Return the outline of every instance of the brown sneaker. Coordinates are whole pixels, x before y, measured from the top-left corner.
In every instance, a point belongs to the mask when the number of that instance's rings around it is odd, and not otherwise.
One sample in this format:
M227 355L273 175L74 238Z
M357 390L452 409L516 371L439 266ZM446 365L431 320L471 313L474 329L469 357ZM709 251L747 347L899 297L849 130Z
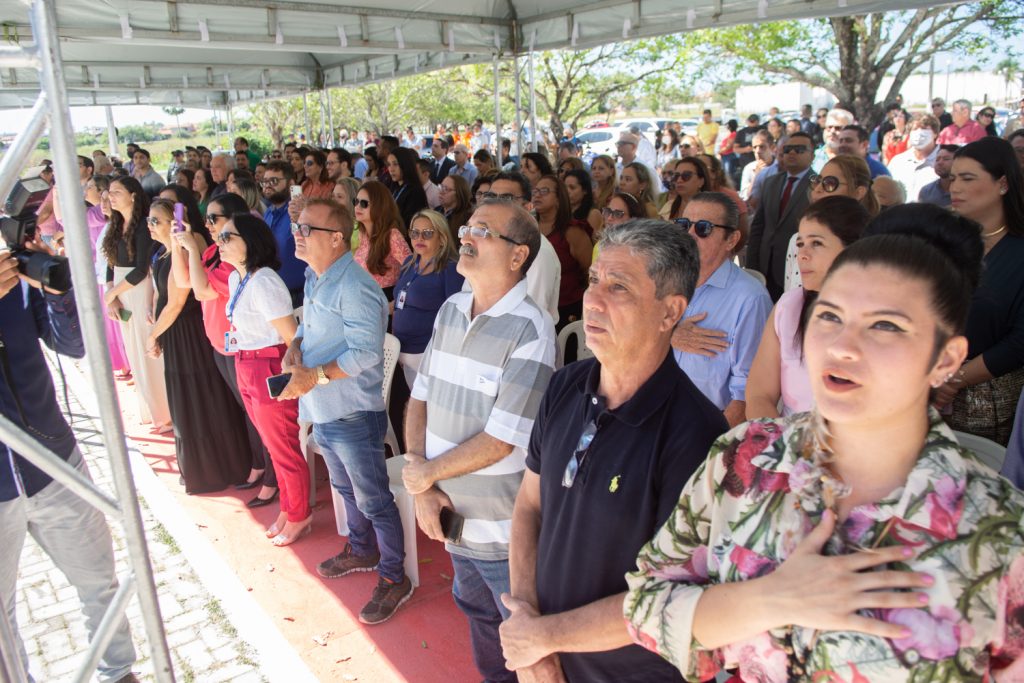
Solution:
M361 556L355 555L350 544L347 543L341 553L322 562L317 567L317 573L324 578L338 578L354 572L366 572L371 571L378 565L380 557L379 553L367 556Z
M363 624L373 625L382 623L390 618L396 612L398 608L412 596L414 590L410 580L406 575L401 582L395 583L381 577L371 599L359 614L359 619Z

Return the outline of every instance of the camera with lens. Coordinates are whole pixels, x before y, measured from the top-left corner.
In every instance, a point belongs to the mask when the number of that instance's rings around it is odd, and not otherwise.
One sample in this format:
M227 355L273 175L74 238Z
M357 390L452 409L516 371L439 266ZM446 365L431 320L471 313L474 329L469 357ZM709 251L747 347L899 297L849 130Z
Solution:
M72 285L69 263L65 257L34 251L26 248L25 243L34 239L37 227L36 213L52 187L40 177L18 180L5 202L0 217L0 236L18 263L19 272L29 278L38 281L45 287L61 293L68 291Z

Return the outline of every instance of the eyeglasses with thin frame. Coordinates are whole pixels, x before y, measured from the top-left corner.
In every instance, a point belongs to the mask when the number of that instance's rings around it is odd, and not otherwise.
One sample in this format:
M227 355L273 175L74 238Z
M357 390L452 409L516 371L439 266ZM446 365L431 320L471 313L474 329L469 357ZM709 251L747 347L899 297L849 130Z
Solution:
M830 175L828 176L814 175L809 179L810 188L815 189L820 185L823 190L827 193L834 193L843 183L839 178Z
M431 240L437 232L433 228L424 229L413 228L409 230L409 237L414 240L418 239Z
M546 187L536 187L532 189L532 195L541 197L546 196L552 192L552 188Z
M502 234L484 227L463 225L458 229L458 236L460 240L468 236L476 238L488 238L495 237L517 246L522 246L522 243Z
M694 221L684 217L675 219L673 222L688 231L692 227L694 232L698 237L703 239L709 237L715 227L720 228L728 232L737 229L730 226L720 224L716 224L707 220L700 220Z
M562 478L562 486L565 488L571 488L586 456L590 446L597 432L597 426L596 421L591 420L586 426L580 436L575 450L572 456L568 462Z
M503 193L499 194L491 191L486 191L482 192L478 192L477 197L478 201L485 200L515 201L519 201L523 199L523 195L517 195L509 193Z
M216 242L221 245L226 245L230 241L233 236L236 236L240 233L227 231L225 230L216 235Z
M332 233L339 232L338 230L313 226L308 224L291 223L291 232L294 234L299 234L304 237L309 237L312 231L319 231Z

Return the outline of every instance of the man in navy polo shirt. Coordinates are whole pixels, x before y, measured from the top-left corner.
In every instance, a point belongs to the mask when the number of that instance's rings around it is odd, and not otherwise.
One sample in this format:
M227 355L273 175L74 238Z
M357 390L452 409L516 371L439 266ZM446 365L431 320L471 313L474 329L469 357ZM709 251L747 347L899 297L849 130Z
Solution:
M605 230L582 307L587 344L597 358L573 363L555 374L542 400L531 438L526 471L513 512L510 551L511 594L502 597L512 614L499 629L507 664L524 678L557 676L560 668L567 680L591 683L681 681L680 673L667 661L632 644L622 617L625 576L635 565L636 554L669 517L687 480L703 461L714 439L728 429L722 413L706 399L676 364L670 348L671 335L693 295L700 267L697 247L692 237L662 221L640 220Z

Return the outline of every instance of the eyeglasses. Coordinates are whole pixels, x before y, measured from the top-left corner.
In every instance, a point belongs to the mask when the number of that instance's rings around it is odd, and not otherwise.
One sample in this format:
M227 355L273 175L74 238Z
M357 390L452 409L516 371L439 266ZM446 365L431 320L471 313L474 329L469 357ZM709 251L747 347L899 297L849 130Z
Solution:
M216 223L219 219L226 218L229 216L222 214L208 213L205 220L207 224L212 225Z
M617 210L606 207L602 209L602 216L607 219L608 218L623 219L627 214L627 212L622 210Z
M978 116L980 117L984 116L985 117L992 118L994 117L994 113L990 112L979 112Z
M830 193L834 192L843 184L836 176L825 176L815 175L810 178L809 182L812 189L816 189L820 185L825 192Z
M353 201L353 205L363 209L369 208L370 204L369 200L365 199L357 199Z
M418 229L414 228L409 230L409 234L410 238L414 239L421 239L428 240L432 239L435 234L435 229Z
M546 196L552 192L552 188L544 187L537 187L532 189L532 195L535 196L542 196L540 197Z
M314 160L310 159L305 161L304 164L306 167L310 167L314 165L315 165L316 162Z
M225 245L229 243L230 239L234 236L238 235L239 233L227 231L222 231L215 238L217 243L221 245Z
M282 157L281 153L271 153L271 158L275 160L280 160Z
M689 182L697 174L693 171L684 171L682 172L673 172L664 174L663 177L668 183L674 183L681 179L684 182Z
M158 225L161 221L158 217L151 216L146 219L148 225L152 227Z
M259 183L261 186L266 187L270 186L271 187L276 186L285 180L284 178L272 177L264 177Z
M673 222L687 231L692 227L696 235L702 239L710 236L716 226L726 231L736 230L733 227L714 223L707 220L701 220L693 221L687 218L677 218Z
M333 233L340 231L331 229L318 227L307 224L291 223L291 230L292 234L300 234L304 237L309 237L312 231L320 231Z
M523 199L523 195L516 195L509 193L504 193L500 194L489 191L477 192L477 201L484 200L518 201Z
M565 488L571 488L579 471L581 465L597 432L597 426L596 422L592 420L586 426L581 434L573 455L568 462L562 478L562 486Z
M523 246L523 243L516 241L511 238L484 227L463 225L459 228L458 233L460 240L467 236L471 236L475 238L487 238L496 237L517 246Z
M792 153L799 154L805 153L809 151L809 148L805 145L783 145L783 153L786 154Z

